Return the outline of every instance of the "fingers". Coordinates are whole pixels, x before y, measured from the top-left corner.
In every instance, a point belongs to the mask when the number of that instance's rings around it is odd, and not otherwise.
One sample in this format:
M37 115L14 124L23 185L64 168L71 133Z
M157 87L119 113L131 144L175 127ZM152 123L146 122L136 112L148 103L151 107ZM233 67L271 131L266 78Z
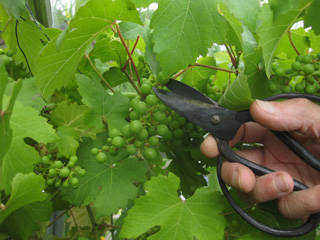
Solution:
M267 128L274 130L281 131L296 131L304 135L314 138L320 138L320 106L306 99L292 99L279 102L268 102L257 100L251 105L250 110L253 119L259 123Z
M222 176L223 180L226 184L239 190L240 190L239 195L242 200L251 203L256 203L268 201L282 197L287 195L292 192L294 185L293 179L288 173L281 171L272 173L256 178L249 168L237 163L224 162L222 168Z
M216 140L214 138L212 135L208 135L204 141L202 143L200 147L201 152L206 156L210 158L215 157L219 155L219 153Z

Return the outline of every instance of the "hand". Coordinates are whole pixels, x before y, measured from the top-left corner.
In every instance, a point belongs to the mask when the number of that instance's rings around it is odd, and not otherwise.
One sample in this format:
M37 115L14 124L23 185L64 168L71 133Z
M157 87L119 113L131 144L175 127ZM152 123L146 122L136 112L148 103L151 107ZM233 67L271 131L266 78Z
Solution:
M293 153L276 137L269 131L265 128L278 131L288 131L297 139L312 153L320 160L320 106L315 104L308 100L304 99L293 99L280 102L266 102L257 100L250 106L250 112L253 118L258 123L250 122L243 125L239 130L236 136L230 143L231 146L239 142L250 143L263 143L263 147L251 150L246 150L238 151L237 154L251 161L277 171L260 177L255 176L251 170L245 166L238 163L232 163L225 161L222 167L222 178L225 183L230 186L238 189L240 198L247 202L255 203L278 199L278 207L281 214L288 218L302 218L314 213L320 212L320 173L312 168L301 160ZM215 157L219 154L216 141L210 134L204 141L201 146L201 150L207 157ZM309 186L309 189L296 192L292 192L294 185L293 178Z

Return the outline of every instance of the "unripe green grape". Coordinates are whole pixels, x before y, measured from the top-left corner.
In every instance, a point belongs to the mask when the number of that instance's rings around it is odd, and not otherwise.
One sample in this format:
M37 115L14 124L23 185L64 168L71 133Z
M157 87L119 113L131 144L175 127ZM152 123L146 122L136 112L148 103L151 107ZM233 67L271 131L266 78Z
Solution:
M313 85L306 85L305 90L306 93L309 94L315 94L317 91L317 87Z
M183 139L182 138L184 134L183 130L180 128L175 130L174 130L173 134L175 138L179 139Z
M168 131L168 127L166 125L162 124L161 124L157 126L157 132L160 136L164 136Z
M283 87L283 92L286 93L291 93L293 90L292 86L288 85L287 85Z
M300 92L304 90L304 85L301 81L299 84L298 82L295 86L295 90L298 92Z
M270 92L274 93L278 91L279 89L279 85L276 84L272 82L269 82L268 84L268 88L270 91Z
M212 94L214 94L216 92L215 88L211 87L207 87L206 92L207 95Z
M148 131L146 129L142 129L137 135L137 139L142 141L147 139L148 137Z
M99 152L98 148L92 148L91 151L92 156L93 155L97 155Z
M149 94L146 98L146 103L151 106L157 105L156 104L160 101L159 100L155 95L151 94Z
M313 61L313 56L311 55L304 55L302 58L302 62L305 64L311 64Z
M128 124L124 126L122 130L123 134L123 135L125 138L129 138L133 136L133 135L130 130L130 125Z
M65 180L62 184L63 187L65 188L69 187L69 181L67 180Z
M104 145L103 147L102 145L102 151L106 151L109 150L109 146L108 145Z
M146 103L142 101L139 101L136 105L136 111L141 114L145 114L149 109Z
M137 111L134 110L129 113L129 118L132 120L136 120L140 119L140 113Z
M303 68L303 72L308 75L312 75L315 70L315 69L313 64L305 64Z
M174 130L179 128L180 126L180 125L179 121L174 119L174 120L171 121L169 125L170 129Z
M298 71L302 70L303 67L301 63L302 62L296 61L292 63L291 67L294 71Z
M14 56L16 52L16 49L8 49L6 53L7 56L10 57Z
M285 69L281 67L278 67L277 69L276 67L275 74L276 75L280 77L286 76L285 75Z
M102 152L99 152L96 156L95 158L98 163L103 163L107 160L107 156L106 153Z
M61 180L59 179L60 180L56 180L54 185L56 186L54 187L60 187L61 185Z
M68 167L72 168L73 167L74 167L76 163L71 161L68 162Z
M134 155L137 151L136 147L133 145L128 145L126 149L127 153L131 155Z
M119 148L123 146L125 144L124 140L121 136L117 136L113 138L112 143L113 146Z
M78 185L79 181L79 179L75 177L74 177L70 179L70 183L73 187L74 186Z
M134 110L136 105L140 100L139 99L135 98L131 100L130 103L131 106Z
M279 65L275 64L273 64L272 67L272 71L275 72L278 67L279 69Z
M168 145L162 142L160 142L159 145L159 150L162 152L166 152L168 149Z
M108 143L111 143L112 142L112 138L110 137L108 137L107 140Z
M150 137L148 141L150 145L155 146L159 144L159 138L155 136L151 136L153 137Z
M52 178L48 178L47 180L47 184L50 185L54 184L55 180Z
M52 177L56 175L57 173L57 172L54 168L50 168L48 172L48 175Z
M165 120L166 119L166 115L163 111L159 111L155 113L154 114L154 119L159 122L161 122Z
M167 131L167 132L163 137L164 140L169 141L173 139L173 133L171 131Z
M217 100L216 95L214 94L210 94L206 96L210 97L209 98L215 101Z
M188 130L190 131L194 130L195 127L193 123L189 122L186 124L187 131Z
M158 107L161 111L165 111L167 108L167 107L164 103L160 102L162 103L159 103L159 107Z
M141 78L140 81L141 85L146 84L144 83L150 82L147 78Z
M84 176L86 174L86 170L84 169L80 169L78 172L78 173L80 176Z
M184 126L187 122L187 120L185 118L180 116L178 119L180 126Z
M74 170L74 172L79 172L82 168L80 166L76 166Z
M155 150L156 149L150 148L146 148L143 153L143 156L148 160L152 160L156 158L157 154Z
M122 135L121 134L121 132L117 129L111 129L109 132L109 137L114 138L114 137Z
M215 96L216 96L217 101L219 101L219 100L223 95L223 93L221 92L216 92Z
M70 161L77 163L78 161L78 157L74 155L75 156L71 156L69 160Z
M67 178L70 174L70 170L66 167L62 168L59 172L59 175L64 178Z
M138 134L143 128L143 125L141 121L139 120L133 120L130 124L130 132L134 134Z
M58 160L56 161L54 161L54 165L53 163L54 167L59 168L61 168L63 165L62 161Z
M148 132L150 136L153 136L157 134L157 130L156 130L155 126L151 126L148 128Z
M142 84L140 88L141 92L146 95L151 93L152 87L148 84Z
M49 164L50 162L50 158L47 156L43 156L42 159L42 163L45 164Z
M182 144L182 140L180 139L172 139L174 140L170 143L175 147L177 147L181 145Z
M302 62L303 56L304 55L297 55L296 57L296 61Z
M160 72L157 77L157 80L160 84L165 85L169 80L169 78L164 78L163 76L163 72Z
M144 142L139 140L135 140L134 142L134 146L138 148L140 148L144 146Z

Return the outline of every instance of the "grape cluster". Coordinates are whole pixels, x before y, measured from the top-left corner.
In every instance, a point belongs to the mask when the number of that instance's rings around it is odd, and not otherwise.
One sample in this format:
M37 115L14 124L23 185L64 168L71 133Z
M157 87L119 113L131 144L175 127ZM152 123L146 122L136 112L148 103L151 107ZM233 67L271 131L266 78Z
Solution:
M42 155L42 160L40 164L36 167L36 171L44 176L46 180L47 185L53 185L56 187L61 187L59 186L68 187L70 184L73 188L77 188L79 181L78 176L83 176L86 174L86 170L75 164L79 161L77 156L71 156L67 163L55 156L54 158L52 154L48 154L43 156Z
M141 85L140 89L144 96L142 99L136 98L132 99L130 103L129 123L120 130L116 129L110 129L107 144L100 148L93 148L90 152L94 155L97 162L102 163L107 160L107 152L111 155L116 155L121 149L125 149L129 155L134 155L151 161L156 159L160 152L167 152L170 148L175 148L181 145L199 144L204 134L204 131L189 122L162 103L152 91L153 82L147 79L141 79Z
M274 93L278 93L282 92L284 93L297 92L311 94L316 94L320 88L319 84L318 77L320 77L320 52L317 56L311 55L298 55L293 63L292 62L291 68L286 69L276 64L272 66L273 75L268 84L268 88L270 92ZM301 81L295 81L299 79Z
M222 87L216 86L212 83L207 86L205 93L207 96L213 100L218 102L219 100L223 95L228 85L228 83L223 84Z

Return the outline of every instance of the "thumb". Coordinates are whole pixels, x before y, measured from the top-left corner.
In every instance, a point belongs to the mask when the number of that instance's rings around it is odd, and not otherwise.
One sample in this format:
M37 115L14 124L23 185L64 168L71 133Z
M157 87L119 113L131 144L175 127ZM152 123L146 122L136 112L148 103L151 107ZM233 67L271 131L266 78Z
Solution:
M257 100L252 104L250 108L250 112L254 120L263 126L269 129L279 131L295 131L312 138L320 138L320 106L306 99L300 98L295 99L291 99L278 102L269 102Z

